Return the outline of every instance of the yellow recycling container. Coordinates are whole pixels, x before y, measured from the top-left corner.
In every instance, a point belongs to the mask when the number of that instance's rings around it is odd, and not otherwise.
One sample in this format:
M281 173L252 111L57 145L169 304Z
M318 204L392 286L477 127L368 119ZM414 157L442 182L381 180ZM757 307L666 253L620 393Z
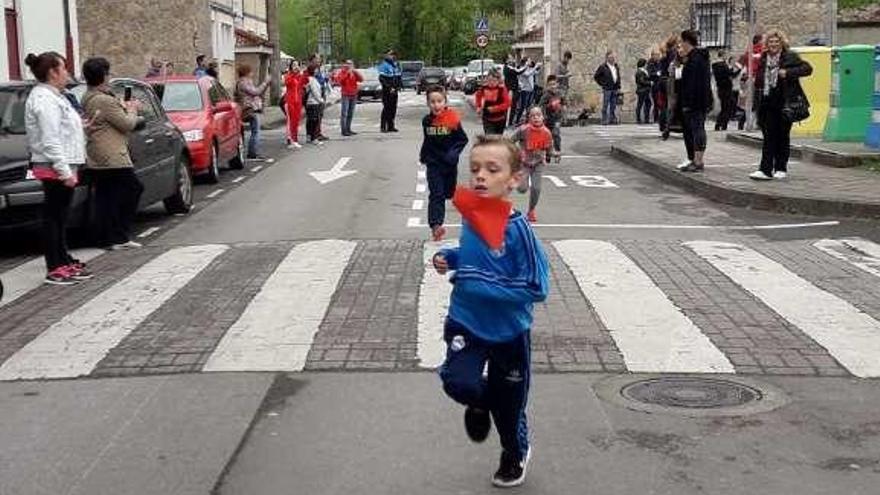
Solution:
M792 129L792 135L799 137L822 137L830 108L830 97L832 86L832 49L828 47L798 47L792 49L813 67L812 76L799 80L810 103L810 118L794 125Z

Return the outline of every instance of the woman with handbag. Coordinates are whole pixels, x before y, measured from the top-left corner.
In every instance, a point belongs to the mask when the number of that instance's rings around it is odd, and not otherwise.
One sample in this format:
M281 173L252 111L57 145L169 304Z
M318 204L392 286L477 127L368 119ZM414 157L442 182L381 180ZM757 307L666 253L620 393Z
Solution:
M758 122L763 134L763 146L760 170L750 173L750 179L761 180L786 179L787 175L787 164L790 154L790 134L793 123L802 121L809 117L809 104L798 78L811 76L813 68L810 64L802 60L798 54L790 50L788 39L784 33L774 29L765 35L766 50L762 55L755 79L755 96L759 98L758 109Z
M253 70L249 65L243 64L237 68L238 78L235 88L235 99L241 109L242 121L248 123L250 128L250 135L247 148L247 159L263 161L271 164L275 160L259 154L261 116L263 109L263 101L262 97L269 85L269 79L257 86L252 79Z

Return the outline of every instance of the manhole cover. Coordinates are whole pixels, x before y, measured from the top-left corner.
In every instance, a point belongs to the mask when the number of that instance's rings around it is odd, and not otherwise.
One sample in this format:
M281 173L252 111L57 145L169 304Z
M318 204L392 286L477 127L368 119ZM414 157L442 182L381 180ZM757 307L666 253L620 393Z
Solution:
M608 402L633 410L651 413L659 413L699 417L726 416L739 416L771 411L786 404L788 400L784 393L778 388L751 378L739 376L709 377L690 375L618 375L603 379L593 384L597 396Z
M741 406L751 402L761 400L763 396L760 390L743 384L724 380L710 379L695 377L666 377L639 381L628 385L622 388L620 393L626 398L644 403L667 407L697 409L705 409Z

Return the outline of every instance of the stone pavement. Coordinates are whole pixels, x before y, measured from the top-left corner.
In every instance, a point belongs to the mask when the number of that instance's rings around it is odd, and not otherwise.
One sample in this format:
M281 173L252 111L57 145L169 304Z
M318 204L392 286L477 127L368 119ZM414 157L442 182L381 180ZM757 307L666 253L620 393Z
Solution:
M675 137L665 142L659 139L621 139L612 145L612 153L627 163L652 175L722 203L768 210L816 215L878 218L880 214L880 174L860 168L834 168L804 159L790 161L788 179L762 182L752 180L747 176L759 167L760 149L725 141L722 135L710 131L705 173L683 174L675 170L685 157L684 143Z

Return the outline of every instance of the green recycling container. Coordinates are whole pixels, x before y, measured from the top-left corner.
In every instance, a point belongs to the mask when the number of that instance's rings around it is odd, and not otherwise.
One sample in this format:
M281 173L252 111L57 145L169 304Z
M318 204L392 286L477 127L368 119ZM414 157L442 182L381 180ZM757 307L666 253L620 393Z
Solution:
M832 55L832 74L831 107L824 131L824 140L829 141L840 141L863 142L872 118L872 101L874 89L874 73L873 60L875 47L868 45L850 45L833 49Z

